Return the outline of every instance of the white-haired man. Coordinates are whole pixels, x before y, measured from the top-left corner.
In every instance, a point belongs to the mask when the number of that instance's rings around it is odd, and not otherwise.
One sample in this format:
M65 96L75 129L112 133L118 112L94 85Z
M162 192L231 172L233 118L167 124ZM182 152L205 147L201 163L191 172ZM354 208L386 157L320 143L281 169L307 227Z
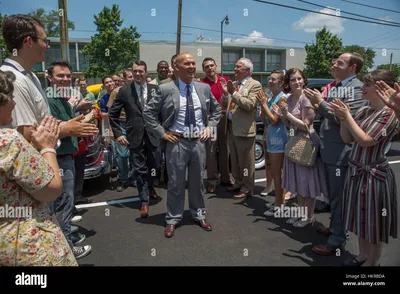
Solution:
M254 153L256 132L257 100L257 92L263 89L259 81L252 79L253 66L252 62L246 58L242 58L237 61L234 71L236 80L235 83L220 80L225 93L228 92L228 96L223 96L222 107L227 109L227 118L226 129L231 159L232 176L235 182L233 188L228 190L238 193L234 195L234 199L241 199L250 196L254 193L255 167L255 157Z

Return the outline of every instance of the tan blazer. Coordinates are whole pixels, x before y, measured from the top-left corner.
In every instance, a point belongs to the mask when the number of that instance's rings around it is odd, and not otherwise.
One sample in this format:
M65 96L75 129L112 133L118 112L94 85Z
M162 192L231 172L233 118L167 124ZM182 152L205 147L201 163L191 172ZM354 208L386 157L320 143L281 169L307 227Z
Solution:
M235 95L236 100L232 98L230 93L227 98L222 100L223 107L227 109L226 114L226 121L228 118L228 112L231 111L232 113L232 130L234 136L245 137L256 137L256 127L257 105L257 92L263 89L261 85L257 80L250 77L245 83L242 87ZM225 125L225 134L227 131L227 122Z

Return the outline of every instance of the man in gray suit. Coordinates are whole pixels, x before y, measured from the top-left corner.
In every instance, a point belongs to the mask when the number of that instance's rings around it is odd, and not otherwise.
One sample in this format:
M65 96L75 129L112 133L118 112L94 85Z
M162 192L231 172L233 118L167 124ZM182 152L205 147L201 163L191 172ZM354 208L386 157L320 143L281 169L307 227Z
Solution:
M205 210L204 197L205 189L203 181L203 175L205 168L206 157L205 144L208 138L215 136L221 113L221 107L213 95L209 86L199 82L194 81L196 69L195 61L192 55L188 53L183 53L177 56L175 67L178 79L176 81L160 85L158 90L149 102L143 113L147 130L149 134L155 137L164 139L166 144L166 159L169 178L168 182L167 209L165 235L168 239L174 235L176 225L180 223L183 217L184 207L186 176L186 169L188 169L189 208L193 219L206 231L211 231L212 227L205 218ZM158 120L161 114L161 122Z
M321 116L324 117L321 127L320 133L321 141L321 156L325 166L328 194L330 198L331 212L331 220L329 228L322 227L317 231L330 237L325 245L316 245L312 249L315 253L323 255L332 255L337 253L337 249L343 250L346 244L346 233L343 226L341 218L342 194L344 187L344 182L348 167L348 159L352 146L351 144L345 144L342 139L340 133L340 120L329 112L327 103L331 102L335 98L340 99L350 107L350 111L353 116L363 106L367 105L368 101L361 99L361 90L363 83L355 76L361 71L363 64L363 58L357 53L344 53L338 58L333 66L333 74L338 83L332 88L328 94L327 101L324 101L321 94L316 90L305 89L304 93Z

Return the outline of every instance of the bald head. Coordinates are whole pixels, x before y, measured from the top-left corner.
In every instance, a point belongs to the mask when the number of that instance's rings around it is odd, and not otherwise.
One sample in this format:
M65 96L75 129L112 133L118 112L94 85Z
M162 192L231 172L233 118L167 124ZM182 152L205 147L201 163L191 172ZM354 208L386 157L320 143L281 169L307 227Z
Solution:
M188 84L191 83L195 76L196 70L196 64L193 55L192 56L189 52L185 52L180 54L179 54L176 59L176 63L175 64L178 77L184 82Z

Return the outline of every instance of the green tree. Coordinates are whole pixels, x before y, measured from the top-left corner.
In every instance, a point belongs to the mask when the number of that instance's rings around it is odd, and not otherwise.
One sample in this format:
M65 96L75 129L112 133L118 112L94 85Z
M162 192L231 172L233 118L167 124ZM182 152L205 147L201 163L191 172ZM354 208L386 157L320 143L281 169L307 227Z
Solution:
M0 12L0 63L4 63L3 62L9 55L9 53L7 49L6 50L6 45L2 34L3 26L4 19L8 16L6 15L2 15Z
M400 76L400 65L398 64L392 64L391 72L392 71L396 76L398 80ZM382 64L376 67L378 68L375 69L383 69L390 70L390 64Z
M83 70L86 77L101 77L119 72L131 65L137 59L139 51L139 43L138 39L141 35L136 31L136 27L122 28L123 20L121 20L119 6L113 3L112 8L104 7L99 14L94 16L95 20L94 23L97 27L98 32L91 38L91 42L82 49L81 53L89 57L89 67Z
M59 37L60 35L60 26L59 21L61 12L54 10L53 10L46 12L43 8L39 8L27 14L33 17L35 17L42 21L44 25L45 31L48 37ZM68 28L72 30L76 29L75 28L75 24L72 21L68 20Z
M308 78L332 78L331 69L331 62L335 55L341 52L343 46L342 44L342 40L328 31L324 25L324 28L316 32L316 42L312 44L306 44L305 48L307 56L306 56L304 72Z
M349 46L345 46L343 49L343 52L355 52L360 54L363 58L364 62L363 61L363 66L361 72L357 75L360 80L365 74L369 72L372 67L373 67L374 63L373 59L374 59L376 54L375 51L369 48L365 48L358 45L353 45Z
M59 16L59 11L53 10L46 12L43 8L39 8L27 14L34 17L35 17L42 21L44 25L45 31L48 37L57 37L60 35ZM5 42L3 36L0 32L0 62L3 62L5 58L9 56L10 52L6 48ZM2 15L0 12L0 31L2 32L3 22L7 15ZM74 31L75 26L72 21L68 21L68 28Z

